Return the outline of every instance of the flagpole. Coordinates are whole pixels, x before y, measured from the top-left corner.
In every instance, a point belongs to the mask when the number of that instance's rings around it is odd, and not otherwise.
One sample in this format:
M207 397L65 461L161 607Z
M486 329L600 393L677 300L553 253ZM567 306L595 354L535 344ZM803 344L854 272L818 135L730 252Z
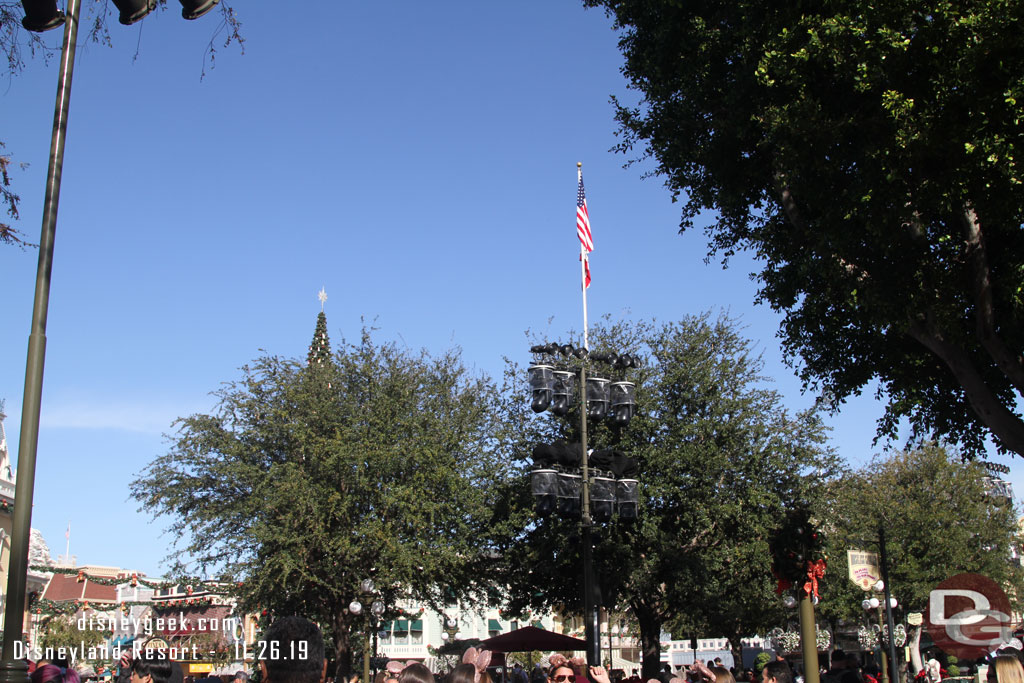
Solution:
M581 404L580 412L581 428L581 469L582 489L581 493L582 505L581 517L583 576L583 597L587 663L591 666L599 666L601 662L600 653L600 630L597 594L597 581L594 573L592 531L593 521L590 508L590 490L589 453L587 439L586 356L580 366L580 382ZM589 352L587 309L587 251L581 237L580 255L582 300L583 304L583 347ZM578 188L581 184L581 170L582 162L577 162Z
M588 338L587 292L586 280L587 254L585 247L581 241L580 250L581 280L583 311L583 345L585 349L589 351ZM577 162L578 184L581 180L581 170L582 162Z

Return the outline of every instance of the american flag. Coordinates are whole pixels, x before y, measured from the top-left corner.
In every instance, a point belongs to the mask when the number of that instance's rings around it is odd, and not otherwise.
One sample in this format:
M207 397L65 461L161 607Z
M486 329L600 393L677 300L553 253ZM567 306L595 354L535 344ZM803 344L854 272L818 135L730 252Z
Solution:
M578 185L577 210L577 233L580 241L587 253L593 251L594 247L591 231L590 222L585 195L584 187L582 179L582 175L580 175Z

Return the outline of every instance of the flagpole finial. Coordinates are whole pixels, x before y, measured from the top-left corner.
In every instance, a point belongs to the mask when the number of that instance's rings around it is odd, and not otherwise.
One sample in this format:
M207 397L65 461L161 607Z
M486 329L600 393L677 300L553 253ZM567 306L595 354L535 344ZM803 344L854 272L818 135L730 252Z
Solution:
M582 162L577 162L577 167L580 168L581 168L582 164Z

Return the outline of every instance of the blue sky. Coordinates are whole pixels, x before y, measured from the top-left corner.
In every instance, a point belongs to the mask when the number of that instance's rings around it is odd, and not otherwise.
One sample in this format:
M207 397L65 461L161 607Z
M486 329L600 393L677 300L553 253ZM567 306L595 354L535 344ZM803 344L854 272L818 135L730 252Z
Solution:
M741 254L728 270L706 263L701 232L678 236L679 210L658 179L642 179L644 164L623 170L626 157L609 152L616 141L610 95L631 99L619 70L622 61L608 18L571 0L322 3L296 6L253 0L235 3L244 27L245 55L233 47L218 50L216 66L201 80L204 51L221 22L218 10L195 22L182 21L176 4L130 28L109 19L114 48L81 42L76 64L55 251L33 525L43 532L55 555L65 551L64 529L71 523L71 551L81 563L119 565L158 575L171 540L128 496L127 483L166 446L162 437L175 417L211 409L210 391L239 375L238 368L262 352L303 357L312 335L322 286L329 296L326 309L332 342L357 337L363 320L374 322L379 337L438 352L457 344L469 365L496 375L505 356L527 361L527 328L556 338L582 325L575 227L576 161L582 161L595 241L589 314L666 320L721 308L742 319L791 409L811 404L782 360L775 334L779 317L754 303L753 263ZM58 59L32 61L0 88L0 136L15 161L30 164L12 175L22 199L19 229L38 240ZM1 252L0 398L6 399L8 438L16 455L37 254L6 247ZM832 423L834 448L854 465L869 459L879 406L869 396L851 401ZM59 47L60 31L44 34L46 43Z

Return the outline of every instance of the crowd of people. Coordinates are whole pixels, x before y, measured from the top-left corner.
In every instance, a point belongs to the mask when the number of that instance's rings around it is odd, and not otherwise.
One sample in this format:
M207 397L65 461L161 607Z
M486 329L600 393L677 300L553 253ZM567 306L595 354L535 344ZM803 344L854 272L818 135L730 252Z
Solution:
M628 677L621 670L612 675L602 666L587 666L581 658L569 659L559 653L548 657L548 667L537 665L529 676L517 663L508 677L508 683L803 683L803 675L780 656L769 662L757 674L751 669L726 668L720 659L703 662L699 660L686 667L663 666L657 677L643 681L635 668ZM334 683L327 675L327 661L322 633L314 623L302 617L290 616L277 619L264 634L265 656L258 661L260 683ZM391 662L374 678L373 683L506 683L492 680L489 670L492 655L489 651L469 648L458 665L445 676L438 676L420 662ZM213 676L196 680L183 674L181 666L160 649L143 649L133 655L125 654L121 660L116 683L229 683L225 678ZM879 683L879 671L872 665L862 667L858 657L835 649L821 675L821 683ZM1024 651L1010 647L997 652L988 662L987 683L1024 683ZM83 683L78 673L61 662L40 660L29 664L31 683ZM931 655L914 683L942 683L943 671L939 662ZM239 670L230 683L249 683L249 675ZM356 675L347 683L360 683Z

